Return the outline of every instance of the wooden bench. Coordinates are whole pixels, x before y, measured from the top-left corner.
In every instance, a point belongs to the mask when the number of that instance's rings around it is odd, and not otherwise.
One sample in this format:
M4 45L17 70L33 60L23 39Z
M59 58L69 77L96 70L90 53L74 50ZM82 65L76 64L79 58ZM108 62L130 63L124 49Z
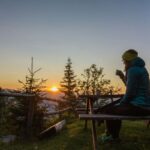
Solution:
M80 98L84 100L86 104L85 108L79 109L81 108L76 108L76 112L79 114L87 114L91 113L89 114L93 113L91 114L96 113L94 112L98 109L95 107L93 107L94 102L95 102L100 99L110 99L112 103L114 100L112 99L116 98L117 98L117 99L122 97L123 96L122 94L114 95L110 94L112 95L80 95ZM86 130L87 126L87 121L85 118L85 125L84 127Z
M94 150L98 150L97 140L97 136L95 122L97 120L119 120L117 119L122 120L150 120L150 116L128 116L116 115L100 114L79 114L79 119L84 120L91 120L92 122L92 134L93 148Z

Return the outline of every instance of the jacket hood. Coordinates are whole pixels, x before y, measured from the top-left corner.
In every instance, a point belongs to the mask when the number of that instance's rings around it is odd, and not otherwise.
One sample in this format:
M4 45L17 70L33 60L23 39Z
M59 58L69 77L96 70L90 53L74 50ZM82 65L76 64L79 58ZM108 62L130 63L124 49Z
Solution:
M135 58L131 63L131 67L132 66L144 67L145 65L145 63L143 59L139 57Z

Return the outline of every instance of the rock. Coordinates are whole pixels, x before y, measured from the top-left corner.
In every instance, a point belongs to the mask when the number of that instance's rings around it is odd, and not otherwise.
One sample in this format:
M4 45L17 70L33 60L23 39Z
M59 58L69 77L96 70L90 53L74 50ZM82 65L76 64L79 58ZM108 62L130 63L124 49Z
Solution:
M15 141L16 137L16 135L5 135L7 136L2 136L0 139L3 143L9 143Z

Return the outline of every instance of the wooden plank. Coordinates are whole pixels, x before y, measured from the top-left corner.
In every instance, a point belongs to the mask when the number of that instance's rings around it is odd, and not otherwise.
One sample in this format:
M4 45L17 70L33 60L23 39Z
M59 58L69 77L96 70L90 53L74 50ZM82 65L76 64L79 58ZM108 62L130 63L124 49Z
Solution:
M27 121L27 129L26 134L27 132L27 136L29 139L32 135L32 127L34 115L34 111L35 111L34 109L35 105L36 97L32 98L31 96L29 100L29 98L28 96L29 101L29 105L28 108L29 106L28 110Z
M116 115L101 114L79 114L79 118L83 120L119 120L117 119L124 120L149 120L150 118L150 116L130 116Z
M97 136L96 129L95 120L92 120L92 137L93 145L93 149L96 150L98 149L97 140Z
M119 94L115 95L81 95L78 97L83 98L87 98L95 100L101 98L118 98L123 97L123 94Z
M87 108L81 107L83 108L77 108L74 110L79 111L86 111L87 109ZM98 108L99 107L94 107L93 110L97 110ZM90 109L88 108L88 112Z
M38 136L39 139L43 139L48 138L53 136L57 133L60 132L66 123L66 120L63 120L59 122L52 126L41 132Z
M65 108L65 109L53 112L50 112L46 114L46 116L53 115L61 114L67 111L71 110L71 107L69 107Z
M34 94L30 94L16 93L10 93L4 92L0 92L0 96L4 96L13 97L35 97L35 95Z

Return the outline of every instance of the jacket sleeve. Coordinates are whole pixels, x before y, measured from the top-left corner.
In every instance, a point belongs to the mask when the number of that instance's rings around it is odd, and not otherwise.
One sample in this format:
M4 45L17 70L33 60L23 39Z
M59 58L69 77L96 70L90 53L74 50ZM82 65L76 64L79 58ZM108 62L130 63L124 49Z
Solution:
M126 92L120 103L122 104L123 103L128 103L136 96L138 84L139 77L137 76L139 76L137 70L133 68L132 68L128 70L127 75L126 90Z

